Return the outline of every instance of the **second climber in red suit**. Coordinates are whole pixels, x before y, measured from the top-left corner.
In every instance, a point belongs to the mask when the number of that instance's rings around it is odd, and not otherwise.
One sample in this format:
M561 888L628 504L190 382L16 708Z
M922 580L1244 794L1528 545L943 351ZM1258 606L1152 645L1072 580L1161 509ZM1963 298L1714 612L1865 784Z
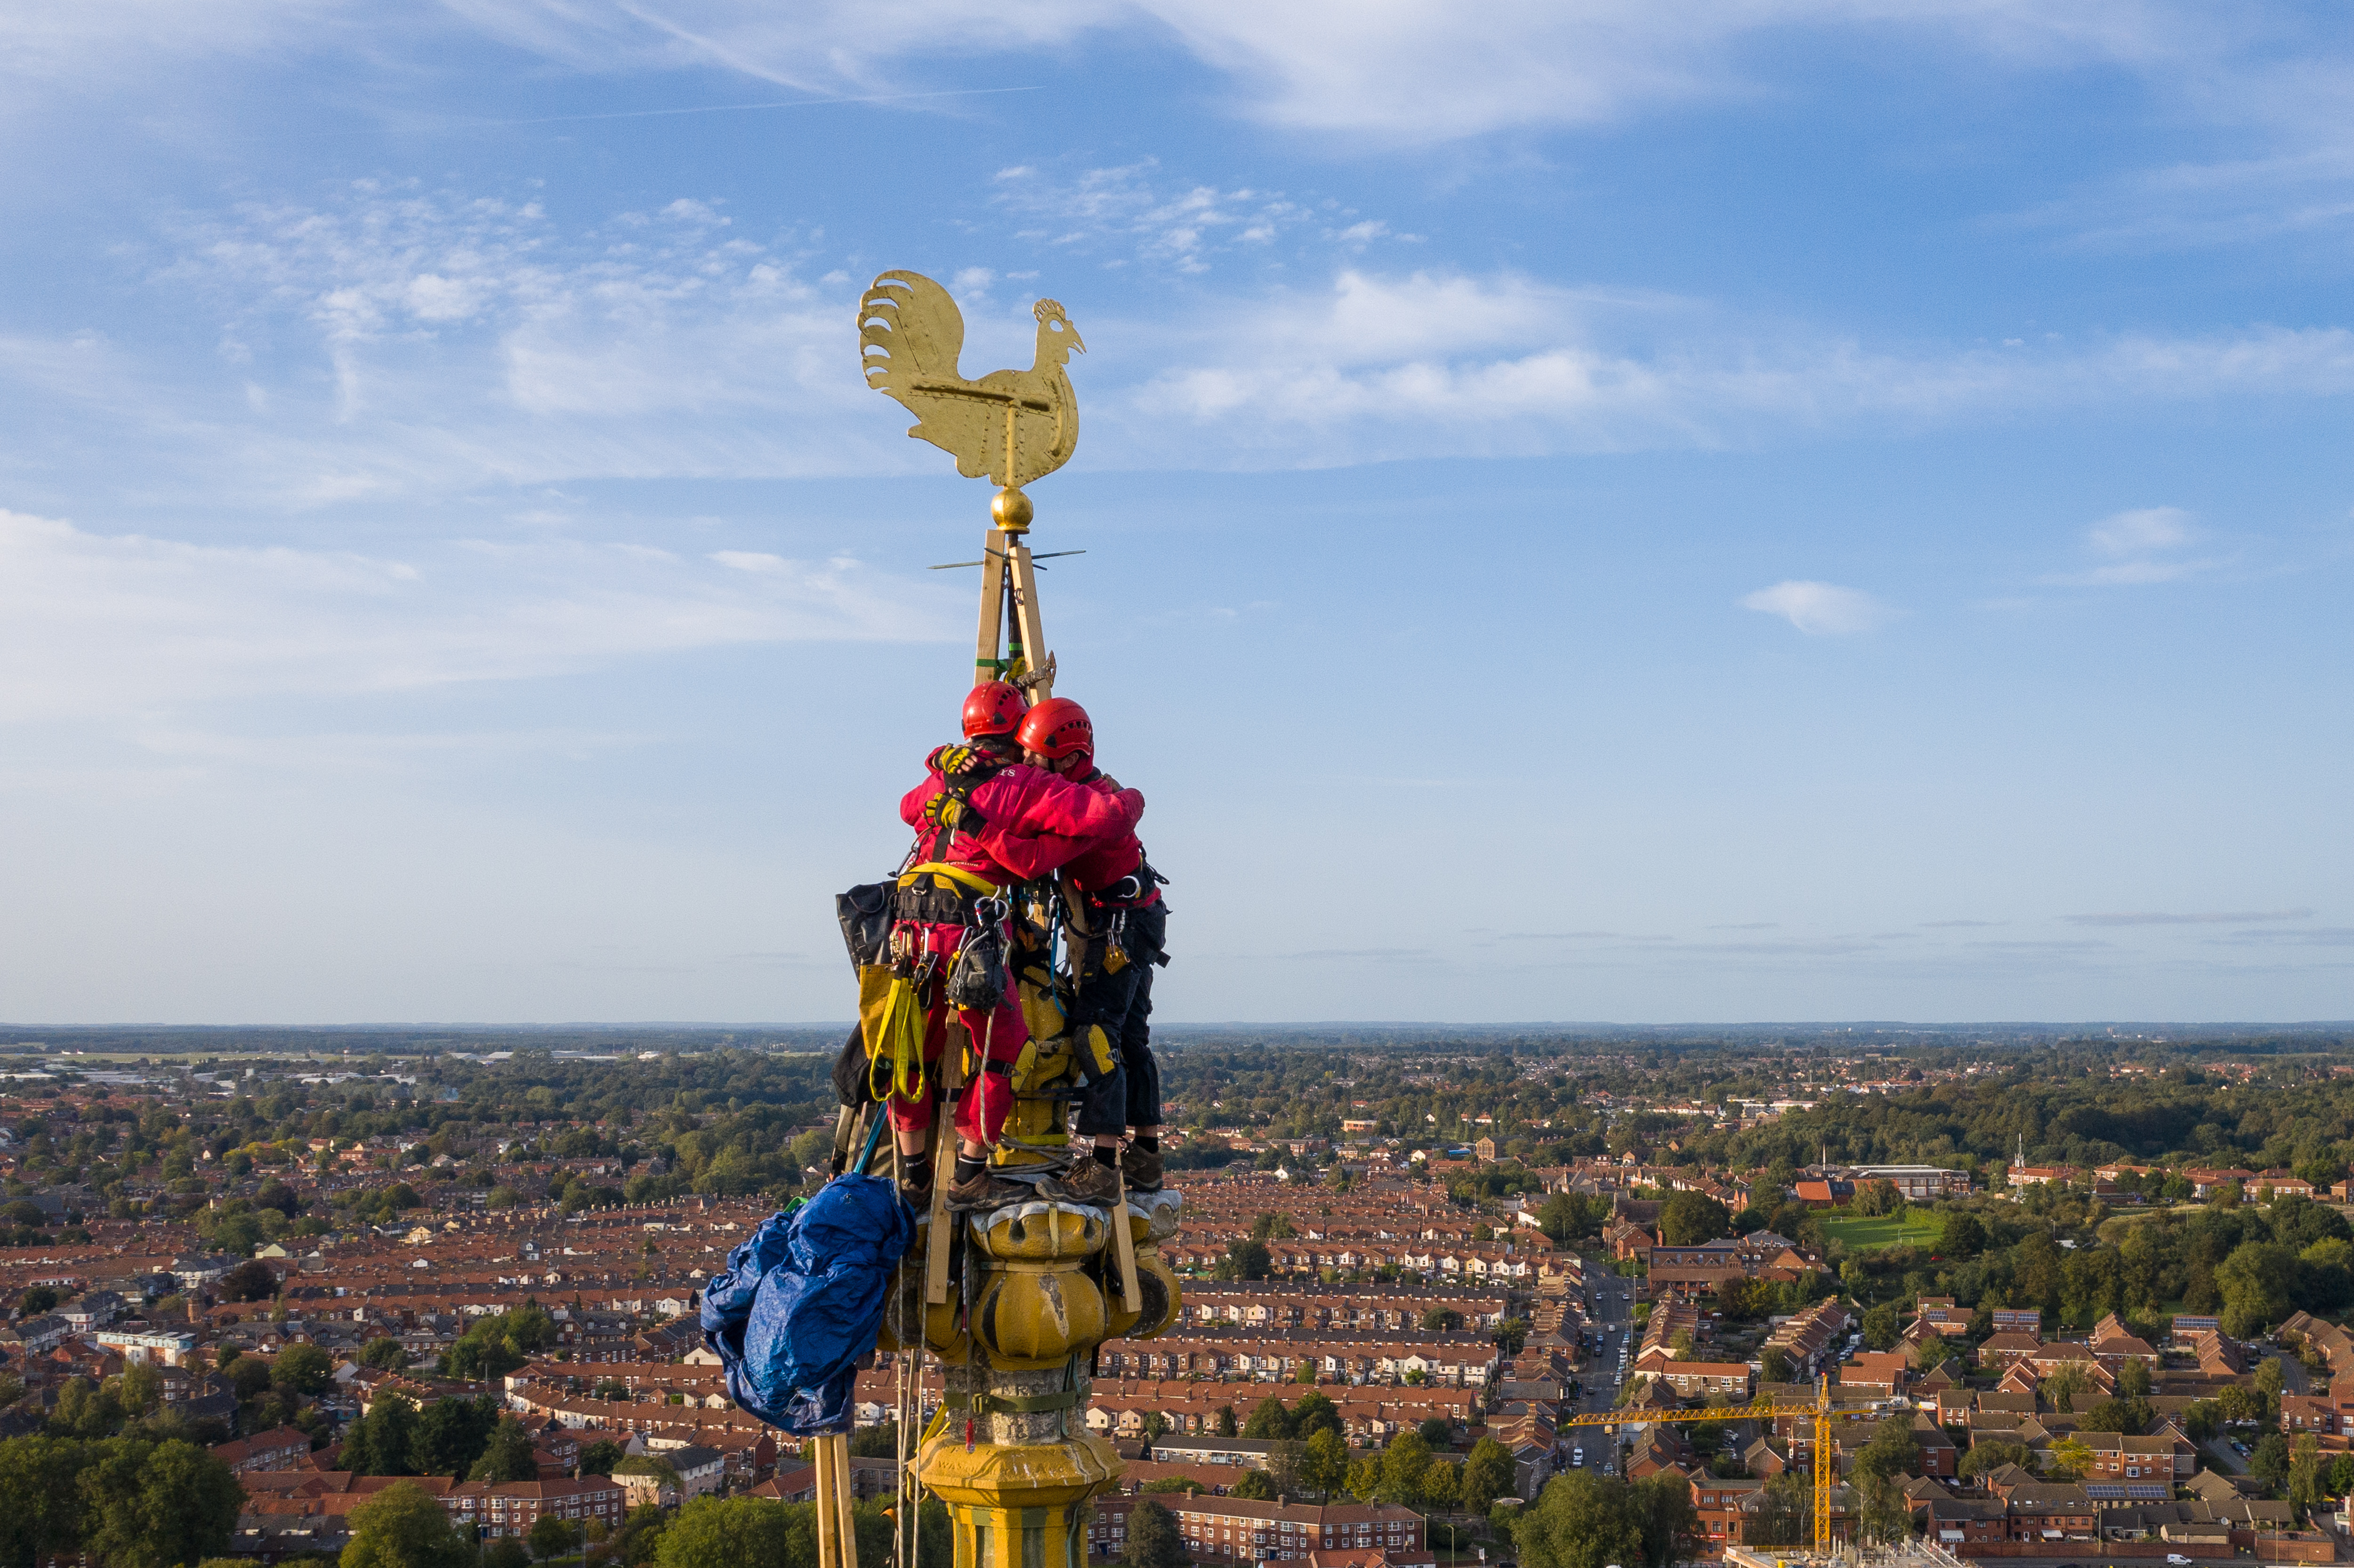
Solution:
M1076 982L1070 1022L1089 1081L1075 1112L1076 1141L1092 1141L1092 1155L1041 1188L1047 1195L1107 1205L1117 1196L1116 1164L1129 1192L1158 1192L1161 1182L1160 1075L1150 1044L1150 991L1154 966L1165 964L1166 908L1140 841L1132 829L1098 842L1063 866L1066 895L1086 925L1086 935L1072 938ZM1123 793L1120 784L1096 767L1093 724L1080 704L1056 696L1030 708L1016 733L1026 761L1113 799Z
M966 746L938 748L928 760L928 778L901 800L902 820L917 832L919 861L964 873L959 884L969 890L974 879L996 889L1049 875L1101 842L1131 833L1145 803L1138 791L1103 792L1022 763L1014 735L1025 710L1020 692L1003 682L975 686L963 706ZM1010 984L1003 1002L989 1012L959 1012L981 1063L958 1104L956 1171L947 1197L958 1208L988 1206L1029 1193L987 1176L986 1158L1013 1102L1011 1070L1029 1038L1026 1023ZM888 1107L900 1150L904 1189L911 1204L928 1204L930 1094L915 1102L902 1097L896 1086ZM903 920L921 954L935 956L943 970L970 927L961 920ZM929 991L924 1056L936 1063L945 1043L949 1008L939 980Z

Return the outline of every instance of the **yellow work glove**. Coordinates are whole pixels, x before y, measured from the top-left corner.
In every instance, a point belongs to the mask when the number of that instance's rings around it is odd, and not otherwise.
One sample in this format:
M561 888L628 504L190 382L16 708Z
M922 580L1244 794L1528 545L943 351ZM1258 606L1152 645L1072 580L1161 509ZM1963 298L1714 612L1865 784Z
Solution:
M926 823L936 828L959 828L968 831L978 831L983 824L984 820L978 811L954 795L944 792L932 798L925 803L921 816Z
M949 745L937 748L928 758L929 765L941 773L951 787L963 787L978 781L1002 766L997 758L981 748L966 745Z

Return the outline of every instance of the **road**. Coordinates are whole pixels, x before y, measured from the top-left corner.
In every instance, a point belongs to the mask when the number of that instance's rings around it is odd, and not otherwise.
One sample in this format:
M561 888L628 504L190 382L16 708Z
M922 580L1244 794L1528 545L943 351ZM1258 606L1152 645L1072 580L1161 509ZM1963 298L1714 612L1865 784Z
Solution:
M1594 1281L1587 1292L1595 1323L1601 1328L1601 1343L1580 1376L1582 1392L1576 1403L1580 1413L1600 1413L1613 1408L1617 1390L1612 1380L1617 1372L1620 1347L1627 1344L1631 1351L1634 1282L1615 1275L1588 1276ZM1616 1457L1611 1439L1602 1430L1580 1429L1590 1464L1615 1470Z

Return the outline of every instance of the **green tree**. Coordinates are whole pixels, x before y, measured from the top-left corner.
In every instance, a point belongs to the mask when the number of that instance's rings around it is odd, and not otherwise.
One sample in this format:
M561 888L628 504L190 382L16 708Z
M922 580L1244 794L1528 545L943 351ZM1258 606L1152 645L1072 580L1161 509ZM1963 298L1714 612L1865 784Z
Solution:
M1231 1404L1221 1405L1215 1416L1215 1435L1225 1436L1239 1436L1239 1428L1235 1413Z
M2293 1444L2287 1478L2287 1498L2301 1518L2321 1497L2321 1467L2317 1439L2315 1434L2307 1432L2299 1435Z
M1256 1469L1246 1470L1230 1489L1230 1495L1250 1500L1272 1500L1277 1495L1275 1487L1266 1472Z
M1796 1545L1805 1539L1811 1527L1810 1500L1807 1478L1797 1472L1788 1472L1770 1478L1762 1489L1754 1524L1744 1535L1748 1542L1764 1545Z
M2034 1464L2033 1451L2021 1443L1994 1441L1978 1441L1963 1455L1958 1467L1960 1479L1969 1480L2007 1465L2014 1465L2031 1471Z
M1513 1538L1525 1568L1608 1568L1612 1564L1631 1565L1643 1559L1643 1528L1623 1482L1579 1468L1549 1481L1534 1506L1524 1510L1513 1527Z
M1430 1445L1416 1432L1404 1432L1394 1436L1383 1453L1381 1491L1384 1499L1411 1508L1419 1505L1423 1498L1422 1482L1431 1462Z
M1509 1449L1493 1438L1483 1436L1475 1443L1466 1461L1461 1484L1461 1505L1465 1512L1485 1516L1497 1498L1513 1495L1516 1491L1517 1471Z
M1791 1368L1787 1353L1781 1348L1768 1345L1760 1351L1761 1382L1765 1383L1786 1383L1789 1382Z
M1305 1440L1300 1473L1303 1483L1327 1498L1346 1484L1350 1456L1345 1440L1338 1432L1320 1428Z
M1165 1506L1148 1499L1134 1505L1128 1514L1126 1547L1122 1558L1124 1568L1191 1568L1190 1553L1172 1514Z
M771 1499L747 1498L724 1499L705 1495L686 1504L663 1532L654 1553L654 1568L743 1568L747 1564L778 1564L789 1562L790 1520L786 1506Z
M1225 1258L1217 1265L1214 1274L1218 1279L1255 1281L1267 1279L1272 1272L1272 1256L1264 1242L1257 1239L1246 1239L1229 1243Z
M19 1312L22 1317L29 1318L46 1314L54 1310L59 1301L57 1292L52 1287L36 1286L26 1289L19 1298Z
M1892 1544L1909 1538L1912 1531L1912 1510L1901 1481L1891 1474L1872 1477L1861 1487L1860 1522L1864 1535L1882 1544Z
M481 1557L481 1568L530 1568L531 1554L524 1540L512 1536L499 1536L482 1544Z
M411 1442L410 1457L419 1473L459 1478L466 1477L482 1457L502 1416L495 1399L486 1393L471 1401L448 1396L434 1402L419 1418Z
M469 1479L496 1483L535 1479L538 1474L531 1435L522 1423L512 1417L502 1417L489 1437L485 1449L470 1472Z
M1867 1347L1875 1351L1886 1351L1897 1343L1901 1334L1898 1309L1894 1301L1888 1301L1871 1308L1864 1314L1861 1327Z
M579 1452L578 1467L583 1475L611 1476L614 1466L624 1458L626 1451L621 1443L610 1438L602 1438L585 1446Z
M1320 1392L1311 1392L1300 1396L1291 1410L1291 1436L1305 1440L1320 1431L1328 1431L1345 1440L1345 1435L1337 1407L1330 1397Z
M2059 1413L2073 1413L2075 1397L2087 1387L2087 1375L2081 1362L2066 1361L2042 1381L2041 1391L2044 1399Z
M1882 1422L1859 1451L1853 1465L1854 1475L1864 1479L1907 1475L1919 1471L1922 1467L1922 1452L1912 1434L1910 1420L1901 1417Z
M1670 1197L1659 1211L1659 1238L1665 1245L1681 1246L1698 1245L1731 1234L1731 1217L1722 1202L1700 1192L1683 1191Z
M2279 1487L2287 1479L2291 1459L2291 1453L2286 1437L2279 1431L2266 1433L2255 1446L2248 1462L2248 1473L2263 1481L2269 1487Z
M1460 1330L1464 1320L1459 1310L1441 1306L1434 1306L1424 1312L1420 1320L1423 1330L1431 1332Z
M2147 1397L2151 1393L2152 1380L2148 1366L2139 1359L2127 1361L2119 1374L2116 1384L2118 1393L2128 1398Z
M359 1359L363 1365L379 1370L398 1371L409 1363L409 1354L399 1340L389 1336L380 1336L371 1340L363 1347Z
M2050 1452L2049 1474L2056 1479L2070 1481L2079 1480L2086 1474L2094 1459L2091 1446L2071 1433L2054 1442Z
M417 1408L406 1394L390 1391L376 1398L364 1416L353 1423L346 1436L343 1467L355 1475L408 1476L420 1473L414 1452L419 1422Z
M1435 1512L1451 1513L1460 1502L1462 1469L1460 1465L1433 1458L1426 1467L1420 1480L1420 1489L1424 1504Z
M1295 1436L1290 1413L1279 1399L1270 1396L1262 1400L1254 1409L1244 1426L1242 1435L1246 1438L1260 1440L1285 1440Z
M1351 1494L1364 1501L1373 1501L1382 1496L1383 1463L1381 1456L1367 1454L1359 1457L1351 1462L1347 1471L1346 1489Z
M473 1552L439 1500L414 1484L398 1483L381 1490L351 1512L351 1535L340 1559L339 1568L472 1568Z
M1681 1546L1697 1532L1697 1518L1689 1480L1680 1475L1663 1472L1633 1484L1629 1489L1639 1528L1644 1568L1670 1568L1685 1555Z
M69 1437L29 1436L0 1441L0 1564L7 1568L31 1568L54 1557L72 1558L79 1551L81 1528L82 1494L76 1480L92 1460L91 1445Z
M270 1367L270 1380L273 1386L284 1392L312 1397L324 1393L333 1383L334 1361L326 1351L314 1344L296 1343L286 1347L275 1359Z
M103 1457L80 1478L88 1521L82 1546L93 1557L113 1568L172 1568L227 1552L244 1500L243 1489L227 1464L189 1442L175 1440L155 1444L124 1438L102 1445Z
M535 1520L528 1535L528 1543L534 1555L542 1561L565 1555L573 1550L578 1541L573 1522L553 1513L545 1513Z

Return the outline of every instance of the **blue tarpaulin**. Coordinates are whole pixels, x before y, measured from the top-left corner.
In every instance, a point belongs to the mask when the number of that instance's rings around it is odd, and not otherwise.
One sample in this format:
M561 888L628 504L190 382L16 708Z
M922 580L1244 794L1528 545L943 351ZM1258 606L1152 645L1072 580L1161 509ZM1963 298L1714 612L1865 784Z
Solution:
M894 1269L913 1239L913 1225L891 1180L844 1174L806 1202L776 1213L728 1255L726 1268L706 1287L700 1319L705 1342L722 1360L727 1391L740 1407L772 1425L801 1436L849 1431L856 1362L874 1350Z

